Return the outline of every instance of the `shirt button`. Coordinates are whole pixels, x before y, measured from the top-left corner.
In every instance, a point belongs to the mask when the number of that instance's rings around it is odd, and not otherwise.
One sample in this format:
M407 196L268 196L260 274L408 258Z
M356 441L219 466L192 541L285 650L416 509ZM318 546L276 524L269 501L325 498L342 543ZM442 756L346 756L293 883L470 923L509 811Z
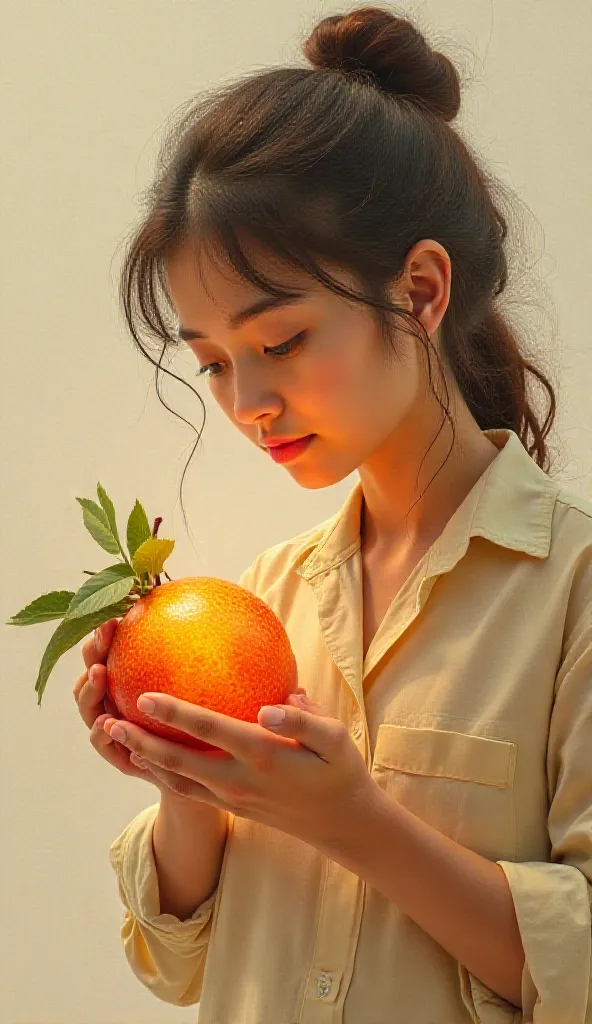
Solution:
M317 986L317 998L321 999L327 996L330 992L332 981L332 975L324 972L321 972L318 977Z

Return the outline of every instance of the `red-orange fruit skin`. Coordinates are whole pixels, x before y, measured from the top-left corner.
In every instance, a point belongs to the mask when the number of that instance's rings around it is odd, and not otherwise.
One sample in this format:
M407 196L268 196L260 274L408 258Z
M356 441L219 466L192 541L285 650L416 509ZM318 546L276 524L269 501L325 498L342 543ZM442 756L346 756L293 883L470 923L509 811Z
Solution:
M297 666L287 634L280 620L265 602L249 591L232 582L210 577L185 577L154 588L150 594L136 602L119 623L107 659L107 697L112 701L120 718L135 723L155 734L198 750L219 752L222 748L155 719L137 710L137 699L143 692L163 693L246 722L256 723L261 705L286 703L289 694L297 688Z

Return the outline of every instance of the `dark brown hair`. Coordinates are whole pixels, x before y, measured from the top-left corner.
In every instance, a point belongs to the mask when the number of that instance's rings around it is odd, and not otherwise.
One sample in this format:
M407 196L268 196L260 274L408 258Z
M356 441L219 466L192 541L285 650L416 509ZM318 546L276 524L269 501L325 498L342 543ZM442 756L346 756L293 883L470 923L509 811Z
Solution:
M243 278L271 295L287 294L247 257L245 243L251 238L291 266L305 272L336 293L368 306L377 322L387 355L398 354L393 323L408 322L427 353L431 379L431 340L418 318L388 301L388 289L403 270L407 252L419 239L436 239L451 256L452 278L449 304L441 324L442 354L480 428L512 428L540 467L548 472L547 436L555 418L556 397L550 381L529 357L498 305L508 279L508 218L502 211L502 199L515 206L511 192L484 171L468 144L450 125L460 110L460 77L450 58L432 48L411 20L374 5L322 19L302 45L310 67L279 67L248 75L193 100L170 131L159 154L155 177L146 193L147 209L127 248L120 281L120 296L129 331L140 350L156 367L156 393L168 410L158 390L158 374L165 351L179 344L170 315L174 312L164 273L167 260L186 240L222 259ZM363 291L350 291L324 271L321 259L353 272ZM541 422L528 394L528 374L546 390L550 407ZM159 362L153 360L140 341L142 332L164 342ZM454 427L446 398L437 397L444 413Z

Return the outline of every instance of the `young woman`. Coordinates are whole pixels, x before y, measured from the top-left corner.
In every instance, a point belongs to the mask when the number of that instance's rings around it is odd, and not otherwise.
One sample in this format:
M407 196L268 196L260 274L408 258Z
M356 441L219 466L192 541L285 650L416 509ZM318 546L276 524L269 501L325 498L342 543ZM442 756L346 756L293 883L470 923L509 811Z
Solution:
M137 978L161 1000L180 1006L200 1002L200 1024L432 1024L590 1021L592 830L592 506L550 478L546 440L556 412L553 386L525 355L498 307L507 272L506 224L489 179L451 124L460 107L459 77L449 59L432 49L412 23L375 7L321 20L303 47L312 68L278 68L242 80L192 107L168 140L145 217L126 254L121 297L136 344L144 330L170 346L187 343L215 400L239 431L308 490L330 486L357 470L360 478L341 510L328 521L260 554L239 581L264 599L283 621L296 656L301 686L282 708L262 708L258 723L245 723L154 693L154 715L224 748L228 757L212 759L105 714L105 660L117 619L101 628L102 647L83 646L86 670L73 688L94 747L118 769L147 779L160 790L160 801L137 816L110 848L125 913L122 935L125 954ZM529 373L546 389L551 407L543 423L528 398Z

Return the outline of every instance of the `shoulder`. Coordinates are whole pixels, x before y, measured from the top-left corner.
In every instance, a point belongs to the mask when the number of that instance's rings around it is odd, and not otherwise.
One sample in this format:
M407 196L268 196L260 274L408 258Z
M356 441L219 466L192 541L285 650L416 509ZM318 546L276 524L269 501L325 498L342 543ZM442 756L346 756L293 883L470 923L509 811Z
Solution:
M566 515L570 514L570 519L583 519L581 525L586 529L586 519L588 528L592 529L592 499L587 498L575 492L564 486L560 486L556 501L558 508Z
M564 558L570 553L572 558L578 559L587 556L592 559L592 500L577 493L564 486L560 485L556 498L551 533L551 547Z
M592 620L592 501L562 485L556 497L549 557L551 572L551 579L566 596L565 614L565 639L573 638L585 624Z

